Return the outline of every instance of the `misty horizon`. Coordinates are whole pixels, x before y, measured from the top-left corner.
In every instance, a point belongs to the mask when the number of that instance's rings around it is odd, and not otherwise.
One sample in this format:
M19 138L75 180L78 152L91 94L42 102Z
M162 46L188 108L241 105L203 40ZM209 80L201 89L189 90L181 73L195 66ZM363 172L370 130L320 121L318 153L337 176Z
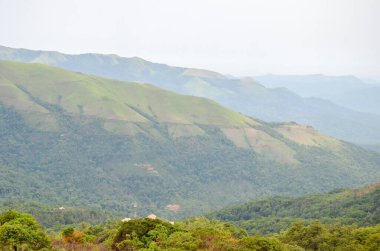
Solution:
M8 47L55 51L70 54L97 53L104 54L114 54L124 57L140 57L146 60L176 66L205 69L235 76L252 76L269 74L292 75L318 74L333 75L353 75L367 79L380 79L378 68L380 62L379 33L380 19L377 14L380 9L380 2L372 0L359 1L318 1L306 2L297 0L285 1L193 1L189 3L179 3L175 1L141 1L137 2L123 1L114 1L112 5L106 5L99 1L69 1L53 3L44 0L36 2L21 1L7 2L3 0L0 3L0 28L8 35L0 38L0 44Z
M335 75L331 74L319 73L314 73L292 74L278 74L271 72L255 75L235 75L228 72L220 72L216 70L210 69L193 67L184 65L175 65L169 64L165 62L155 61L151 61L141 57L137 56L125 56L112 53L110 54L93 52L73 53L75 54L67 53L57 50L46 50L26 48L15 48L8 46L0 45L7 48L34 51L61 53L67 55L79 56L84 55L94 55L115 56L121 58L125 58L129 59L136 58L141 59L148 62L153 62L151 63L166 65L172 67L188 68L192 69L208 71L218 73L223 75L228 78L236 79L249 78L254 78L264 76L285 76L289 77L296 76L294 77L301 76L299 77L306 76L318 76L341 77L350 77L357 78L361 80L365 83L371 85L380 85L380 76L371 76L369 77L351 74Z

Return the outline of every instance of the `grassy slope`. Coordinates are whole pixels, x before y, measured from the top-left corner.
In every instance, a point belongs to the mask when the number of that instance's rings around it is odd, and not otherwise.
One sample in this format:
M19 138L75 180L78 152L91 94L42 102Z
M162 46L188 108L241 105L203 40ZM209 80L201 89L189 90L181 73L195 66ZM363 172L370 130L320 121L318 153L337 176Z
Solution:
M195 135L203 135L203 130L199 128L198 124L215 126L223 128L224 135L239 147L252 148L258 153L271 159L292 164L298 163L294 158L295 151L279 139L273 137L264 131L252 128L250 126L260 126L259 122L227 109L208 99L191 96L185 96L166 91L147 84L129 83L104 79L99 77L80 74L61 69L40 64L30 64L1 61L0 66L0 75L3 80L0 85L3 91L0 97L5 104L27 112L48 113L47 109L38 104L40 102L57 105L66 112L73 115L102 118L108 120L105 127L111 131L124 132L128 134L136 134L140 129L122 122L142 123L155 122L169 124L169 131L173 136L190 134ZM56 121L49 116L45 116L46 123L44 127L56 127ZM317 138L326 136L312 132ZM26 115L26 119L33 120L33 117ZM38 96L38 102L32 99ZM157 132L149 132L154 134L158 137ZM43 126L39 122L38 127Z
M84 75L57 68L39 64L29 64L1 61L0 66L1 82L4 89L1 93L3 102L9 105L24 107L27 111L32 100L26 98L26 92L44 102L58 105L69 113L78 115L91 116L108 119L122 120L132 122L147 122L150 116L159 122L189 124L198 123L202 124L230 126L242 126L248 123L255 124L254 121L223 107L212 101L202 98L178 95L147 84L143 85L109 80L98 77ZM37 107L30 111L44 111L42 107ZM7 96L11 100L7 102L3 98ZM11 94L7 89L13 89Z
M121 212L129 212L134 201L141 205L141 214L154 212L171 217L188 215L265 195L280 194L299 194L325 191L337 187L358 185L371 182L380 176L378 155L322 135L309 128L285 124L269 124L243 116L206 99L176 94L147 85L115 81L68 71L43 65L9 62L0 62L0 164L3 168L0 174L0 198L32 199L55 205L90 206ZM174 215L165 208L170 204L181 204L181 211ZM286 127L292 126L289 134Z

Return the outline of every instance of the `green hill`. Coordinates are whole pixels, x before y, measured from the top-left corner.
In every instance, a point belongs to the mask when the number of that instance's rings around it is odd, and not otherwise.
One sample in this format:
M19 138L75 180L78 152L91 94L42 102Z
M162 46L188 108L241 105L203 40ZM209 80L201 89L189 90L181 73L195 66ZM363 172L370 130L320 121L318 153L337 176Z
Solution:
M356 224L363 226L374 225L380 223L380 182L363 188L350 190L337 190L324 194L304 196L302 197L273 197L255 200L239 206L234 206L215 212L209 214L209 217L227 221L231 221L240 226L245 228L252 234L276 232L285 229L297 220L309 222L318 219L325 223L333 223Z
M150 122L155 121L164 123L181 124L202 124L230 126L242 126L255 122L239 114L226 109L214 102L203 98L193 97L184 97L147 84L139 84L108 80L97 77L75 73L44 65L28 64L22 64L14 62L5 62L1 64L2 90L1 95L5 104L27 112L49 113L48 109L44 107L42 103L57 105L66 112L72 115L91 116L111 120L116 120L130 122Z
M4 200L36 200L56 207L62 205L69 207L91 207L131 215L134 202L138 205L138 215L145 215L153 212L163 217L179 217L198 213L235 203L243 202L259 196L300 194L321 192L340 187L357 186L375 181L380 177L379 158L377 154L323 135L311 128L295 124L271 124L249 118L227 109L208 99L175 94L149 85L117 81L72 72L59 68L44 65L1 61L0 69L0 198Z
M360 80L350 77L332 77L315 75L290 78L289 82L282 78L277 79L274 75L258 77L259 84L256 79L227 77L219 73L206 70L177 67L150 62L137 57L129 58L112 55L107 55L91 53L75 55L70 55L52 51L37 51L22 49L16 49L0 46L0 60L9 60L47 64L64 68L73 71L126 81L134 81L144 83L149 83L168 90L183 94L204 97L214 100L228 108L262 120L275 122L294 121L301 124L310 125L327 134L340 139L364 145L374 145L380 143L380 115L367 113L378 109L375 89L366 91L365 95L359 95L357 90L352 90L353 87L363 84ZM322 95L315 96L322 90L331 93L353 91L355 95L349 98L350 102L339 102L339 99L330 99L330 96ZM297 83L316 94L303 96L304 92L291 91L284 88L284 83L293 82L298 79ZM283 88L267 88L261 85L261 81L267 86L278 86ZM349 106L350 103L361 104L358 106ZM364 106L371 109L357 109ZM292 90L292 85L288 86Z

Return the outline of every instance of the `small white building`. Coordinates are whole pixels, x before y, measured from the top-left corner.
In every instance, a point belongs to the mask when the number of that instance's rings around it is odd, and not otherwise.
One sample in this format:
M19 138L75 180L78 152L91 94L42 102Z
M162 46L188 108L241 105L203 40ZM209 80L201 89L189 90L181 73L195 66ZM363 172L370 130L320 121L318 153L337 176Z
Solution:
M151 214L147 216L147 218L152 219L157 219L157 216L155 214Z
M127 222L131 220L131 218L125 218L120 221L124 222Z

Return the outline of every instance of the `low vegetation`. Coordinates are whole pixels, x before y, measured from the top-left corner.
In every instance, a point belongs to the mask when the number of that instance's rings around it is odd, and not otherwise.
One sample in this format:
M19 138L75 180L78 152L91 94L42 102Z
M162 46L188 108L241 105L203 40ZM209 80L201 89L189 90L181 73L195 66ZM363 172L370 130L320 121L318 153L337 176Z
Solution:
M313 221L310 225L305 225L300 222L294 222L291 227L282 232L267 236L256 235L252 236L248 235L246 231L229 223L203 218L195 218L177 222L168 222L164 220L144 218L131 220L124 222L115 222L110 225L96 225L82 224L75 226L64 227L61 231L57 232L44 233L31 215L21 214L15 211L8 211L0 215L0 241L2 249L23 250L112 250L118 251L127 250L154 251L165 250L179 251L183 250L192 251L210 250L231 251L247 251L251 250L264 251L338 250L367 251L377 251L380 247L380 225L359 228L355 226L341 225L324 225L317 221Z

